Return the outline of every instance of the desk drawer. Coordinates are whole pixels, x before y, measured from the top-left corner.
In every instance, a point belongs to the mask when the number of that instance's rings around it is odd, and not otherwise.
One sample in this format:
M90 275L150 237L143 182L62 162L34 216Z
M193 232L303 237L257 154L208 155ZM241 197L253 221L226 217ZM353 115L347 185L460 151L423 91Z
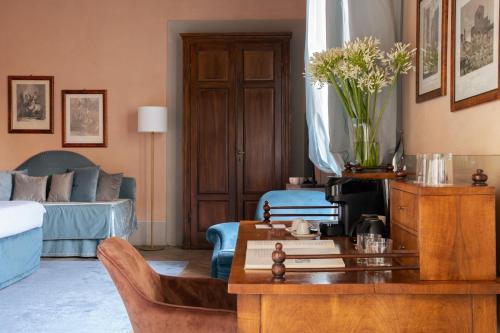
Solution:
M399 225L401 224L391 222L391 237L393 240L393 250L399 250L418 251L418 240L416 235L406 230L405 226ZM412 264L410 265L418 264L417 258L401 258L397 260L402 264Z
M417 197L413 194L393 189L391 192L391 218L394 222L399 223L407 227L412 230L417 231L417 212L416 208L417 204Z

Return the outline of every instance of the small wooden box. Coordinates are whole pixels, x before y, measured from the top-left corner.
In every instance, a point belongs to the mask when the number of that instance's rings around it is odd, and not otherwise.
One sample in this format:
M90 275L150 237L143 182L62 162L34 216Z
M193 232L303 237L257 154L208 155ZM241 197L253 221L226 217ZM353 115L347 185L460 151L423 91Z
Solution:
M420 280L496 280L496 244L495 221L495 187L477 187L469 185L459 185L435 187L424 186L408 182L391 182L391 236L394 242L394 249L419 250Z

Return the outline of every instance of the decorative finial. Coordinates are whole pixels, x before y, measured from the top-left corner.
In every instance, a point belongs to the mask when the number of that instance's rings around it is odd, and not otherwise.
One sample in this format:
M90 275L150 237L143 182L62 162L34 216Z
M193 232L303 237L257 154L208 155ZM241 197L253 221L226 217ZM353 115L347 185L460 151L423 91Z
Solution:
M283 245L279 242L275 244L275 248L276 250L272 252L272 258L273 262L272 269L273 281L278 282L283 282L285 279L284 274L285 276L286 269L284 264L283 263L286 258L286 254L283 250L282 252Z
M482 169L477 169L475 173L472 176L472 181L473 181L472 185L475 186L485 186L489 185L485 182L488 180L488 176L486 175Z
M264 219L263 222L266 223L271 224L270 217L271 219L271 214L270 212L271 208L268 201L265 201L263 208L264 212L263 215Z

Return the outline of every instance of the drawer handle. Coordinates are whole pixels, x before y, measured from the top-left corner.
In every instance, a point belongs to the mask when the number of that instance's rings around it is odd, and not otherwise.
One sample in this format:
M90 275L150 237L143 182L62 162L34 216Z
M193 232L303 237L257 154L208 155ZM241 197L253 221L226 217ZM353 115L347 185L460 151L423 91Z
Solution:
M404 250L407 248L403 245L400 245L399 248L399 250Z
M408 206L399 206L399 210L405 210L407 207Z

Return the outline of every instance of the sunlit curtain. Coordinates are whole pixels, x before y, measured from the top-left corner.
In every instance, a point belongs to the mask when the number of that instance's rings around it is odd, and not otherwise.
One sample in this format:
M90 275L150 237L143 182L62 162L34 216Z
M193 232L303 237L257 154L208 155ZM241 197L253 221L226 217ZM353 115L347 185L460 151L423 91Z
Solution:
M381 40L381 49L388 50L400 38L401 24L401 0L307 0L307 25L305 55L306 64L314 52L320 51L332 47L341 47L344 42L357 37L372 36ZM354 160L350 142L346 116L334 90L330 86L319 89L311 84L309 79L306 79L306 115L309 137L309 157L316 167L325 172L340 174L345 162ZM379 132L380 153L384 163L390 162L396 146L396 136L398 124L397 103L397 94L395 94L383 117Z

